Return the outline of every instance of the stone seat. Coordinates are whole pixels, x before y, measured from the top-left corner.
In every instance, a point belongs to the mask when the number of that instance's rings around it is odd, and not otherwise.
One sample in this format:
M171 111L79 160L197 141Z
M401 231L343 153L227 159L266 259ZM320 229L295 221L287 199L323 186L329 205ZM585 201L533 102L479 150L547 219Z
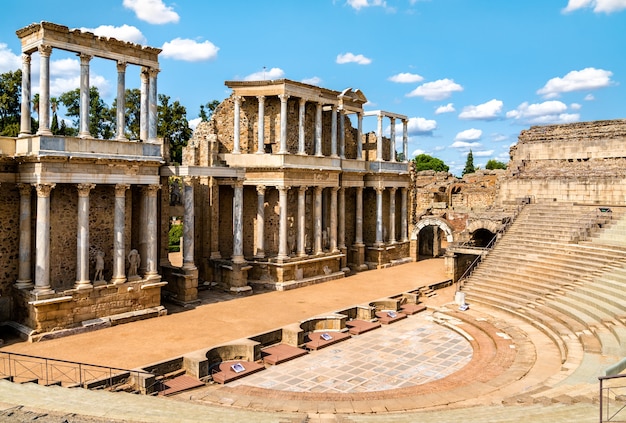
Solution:
M395 312L387 310L376 311L376 316L378 320L381 324L391 324L403 319L407 318L407 314L400 312Z
M213 380L218 383L223 384L233 381L265 369L264 365L255 362L245 361L227 361L220 363L217 371L212 374ZM235 371L232 367L237 365L243 366L241 371Z
M346 332L327 331L325 332L313 332L309 333L308 337L309 341L305 342L305 347L309 350L318 350L329 346L345 340L350 338L352 336ZM330 338L326 339L325 340L324 335L328 335Z
M309 353L305 350L300 348L285 344L277 344L262 349L261 351L263 362L267 364L274 365L280 364L285 362L302 356Z
M421 304L409 303L403 304L405 305L400 306L400 311L404 314L409 315L413 315L424 311L428 309L425 305Z
M355 319L350 321L346 322L346 325L349 329L349 333L352 335L358 335L381 327L381 322L373 322L357 319Z

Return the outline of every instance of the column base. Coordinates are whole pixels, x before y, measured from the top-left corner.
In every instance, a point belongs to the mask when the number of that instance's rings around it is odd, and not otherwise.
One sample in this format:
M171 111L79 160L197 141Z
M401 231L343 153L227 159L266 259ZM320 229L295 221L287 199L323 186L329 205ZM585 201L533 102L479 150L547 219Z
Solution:
M52 130L47 129L45 130L37 131L36 135L39 136L51 136L53 135L51 131Z
M92 138L91 134L87 132L87 133L82 132L84 133L78 133L78 138L84 139L88 138Z
M189 262L185 263L184 261L182 268L180 269L187 271L192 271L197 270L197 268L193 262Z
M116 276L118 277L113 277L110 282L115 285L120 285L125 283L127 279L126 278L125 276Z
M32 292L37 295L53 294L55 292L48 284L47 286L44 286L38 287L36 285Z
M246 263L246 261L244 257L242 256L236 256L232 258L232 262L235 264L241 264Z
M88 289L93 288L93 286L89 280L85 281L76 281L74 287L74 289L79 289L77 290L84 289Z
M144 275L144 279L146 280L150 280L152 281L156 279L161 279L161 277L158 273L154 272L155 273L147 273Z
M32 280L17 280L14 285L15 288L20 289L30 289L34 287L34 282L33 284Z
M142 280L141 276L137 275L133 275L135 276L129 276L127 280L130 282L138 281Z

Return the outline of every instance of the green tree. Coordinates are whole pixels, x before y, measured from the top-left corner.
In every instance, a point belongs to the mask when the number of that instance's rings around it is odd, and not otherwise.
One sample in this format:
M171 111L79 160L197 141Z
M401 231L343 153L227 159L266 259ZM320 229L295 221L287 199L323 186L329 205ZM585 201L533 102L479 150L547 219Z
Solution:
M502 162L501 162L494 159L490 159L487 163L485 167L485 168L489 170L500 169L506 169L508 165Z
M463 170L462 175L473 173L474 173L476 169L475 170L473 159L473 154L471 148L468 154L466 162L465 167Z
M182 164L182 148L187 145L188 140L192 137L192 131L188 123L186 116L186 108L176 101L170 104L170 97L163 94L159 94L158 117L158 122L157 135L163 138L164 142L168 142L170 146L170 153L172 162Z
M199 116L201 119L201 121L208 121L220 103L218 100L214 100L204 105L200 105L200 111Z
M21 90L21 84L22 74L20 69L14 72L9 71L0 75L0 135L9 136L18 136L20 128L20 112Z
M168 233L169 237L169 252L180 252L180 239L183 235L183 224L172 224Z
M136 140L140 139L141 106L140 105L141 93L139 89L125 89L125 136L129 139ZM117 122L117 97L113 102L110 113L112 121L116 128Z
M442 160L431 156L426 154L418 154L413 160L415 167L415 171L431 170L438 171L438 172L442 171L447 172L449 168Z
M91 86L90 90L89 130L92 137L106 139L111 139L114 134L114 123L111 110L100 97L99 92L97 87ZM66 115L74 118L74 126L78 129L80 114L80 89L75 89L62 94L57 100L66 107Z

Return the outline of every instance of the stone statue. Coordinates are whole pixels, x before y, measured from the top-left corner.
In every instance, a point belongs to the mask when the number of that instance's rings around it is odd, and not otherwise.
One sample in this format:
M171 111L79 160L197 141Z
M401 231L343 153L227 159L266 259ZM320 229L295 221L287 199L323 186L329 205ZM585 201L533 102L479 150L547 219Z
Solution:
M177 179L173 179L170 185L171 190L170 193L170 205L172 206L181 205L182 203L182 198L181 194L180 181Z
M129 254L128 256L129 268L128 276L129 278L134 277L138 277L138 270L140 263L141 260L139 252L135 249L132 249Z
M96 260L94 280L96 282L103 282L104 280L103 272L104 268L104 257L105 255L103 251L97 251L96 256Z

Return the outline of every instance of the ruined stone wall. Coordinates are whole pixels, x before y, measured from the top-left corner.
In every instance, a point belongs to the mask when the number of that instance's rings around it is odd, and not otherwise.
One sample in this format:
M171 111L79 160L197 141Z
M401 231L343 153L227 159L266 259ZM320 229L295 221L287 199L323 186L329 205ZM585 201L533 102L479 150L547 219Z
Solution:
M11 289L11 285L18 279L19 253L19 241L20 231L19 224L20 214L19 210L20 194L15 185L2 183L0 186L0 217L0 234L2 241L0 245L0 297L7 297ZM34 226L30 231L34 234Z

